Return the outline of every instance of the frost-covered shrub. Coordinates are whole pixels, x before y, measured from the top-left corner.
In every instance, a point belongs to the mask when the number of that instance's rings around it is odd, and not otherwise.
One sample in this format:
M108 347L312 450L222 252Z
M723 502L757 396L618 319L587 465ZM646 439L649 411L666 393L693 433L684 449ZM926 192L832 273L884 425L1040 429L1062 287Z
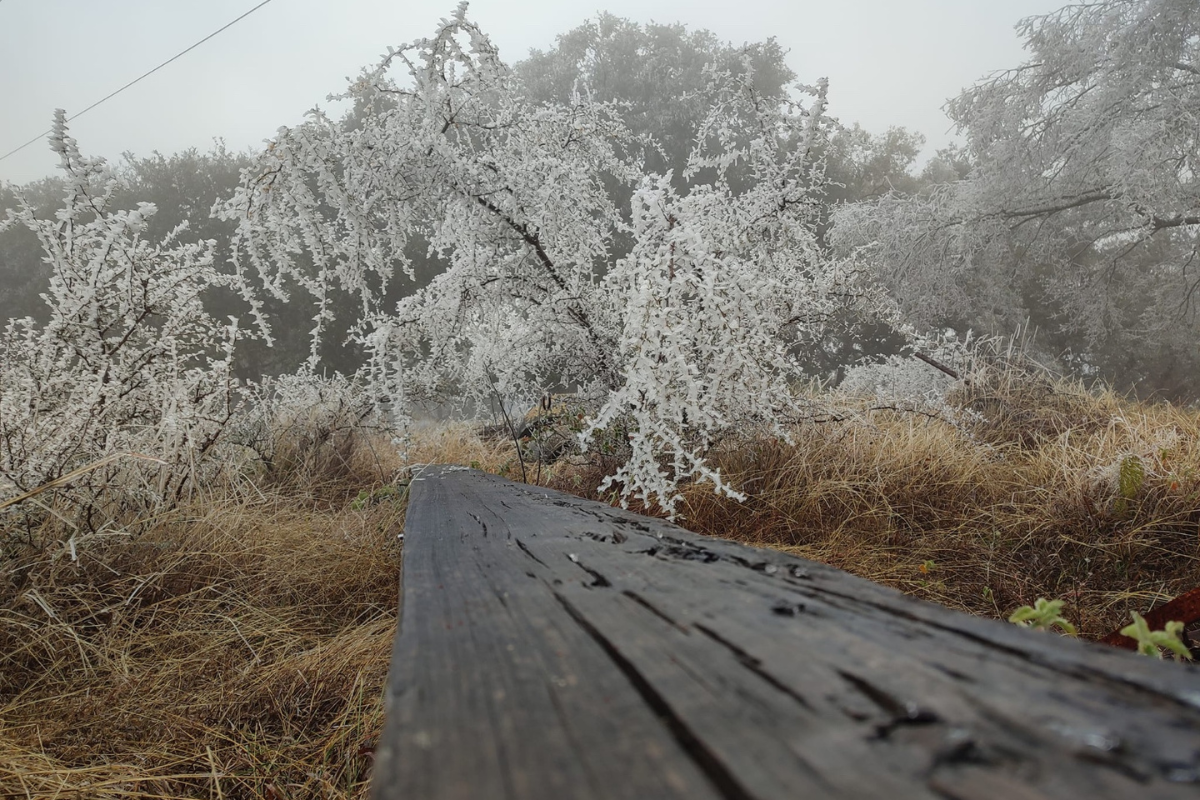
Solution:
M893 327L908 338L908 353L889 356L881 361L865 361L848 369L838 387L841 393L854 396L872 398L883 403L933 410L945 408L949 393L972 384L981 365L994 363L1005 344L1011 353L1014 342L1007 338L981 337L969 332L962 338L952 329L922 333L902 322L898 310L891 306L884 312L892 321Z
M269 476L276 480L293 479L308 481L342 478L352 473L357 453L372 435L395 438L406 433L407 420L392 418L361 382L339 375L321 376L303 372L265 380L252 389L250 400L232 424L229 434L230 442L244 448L251 461L263 464Z
M103 160L82 157L59 110L50 142L59 156L66 187L63 206L50 218L40 218L24 200L0 222L0 229L22 225L37 236L52 274L45 300L50 317L44 325L30 318L11 320L0 335L0 501L21 495L81 470L57 495L93 522L96 510L113 503L138 506L174 501L216 469L222 437L239 404L238 387L231 373L232 348L239 337L236 319L220 324L205 312L200 298L207 289L231 284L213 265L213 243L180 244L178 228L158 243L144 239L145 222L157 209L143 202L134 210L117 209L112 201L118 185Z
M630 459L613 474L623 498L640 497L673 511L679 481L704 480L734 495L705 459L710 443L725 430L750 422L781 428L807 410L791 388L799 372L788 347L800 337L810 337L837 309L862 297L855 271L824 259L814 237L823 169L817 153L827 134L824 87L799 87L785 103L758 95L748 65L740 75L711 71L713 105L701 126L685 193L674 188L669 175L647 174L636 154L645 150L622 123L618 107L593 101L584 85L567 104L531 104L487 36L465 17L465 5L432 36L394 50L350 87L354 118L339 123L316 111L300 126L279 131L222 212L237 223L236 261L281 297L305 292L316 306L314 338L328 326L334 290L358 295L363 311L357 335L371 356L370 391L402 408L409 402L458 395L482 408L492 398L538 397L545 391L577 390L599 409L581 439L619 424L629 430ZM447 267L391 308L381 305L385 287L394 280L416 279L405 247L425 242ZM633 220L627 220L612 197L633 194Z
M848 369L843 379L838 385L839 390L850 395L872 398L882 402L916 402L934 404L942 403L948 393L958 382L948 375L911 356L893 355L882 361L860 364Z

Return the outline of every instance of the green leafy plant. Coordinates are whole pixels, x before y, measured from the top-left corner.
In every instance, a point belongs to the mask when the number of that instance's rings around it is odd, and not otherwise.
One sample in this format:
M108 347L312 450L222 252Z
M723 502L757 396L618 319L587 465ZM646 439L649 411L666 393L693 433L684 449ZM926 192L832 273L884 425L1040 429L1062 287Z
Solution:
M398 500L402 498L408 487L407 483L392 485L386 485L370 490L361 490L351 504L351 510L359 511L387 500Z
M1121 462L1119 470L1119 491L1122 497L1128 500L1133 500L1145 480L1145 468L1140 458L1134 454L1124 458Z
M1145 619L1136 612L1132 612L1133 623L1121 629L1119 633L1137 641L1137 652L1162 659L1164 649L1172 651L1177 657L1190 660L1192 656L1186 644L1179 638L1185 626L1181 621L1168 621L1162 631L1151 631Z
M1142 461L1137 455L1129 455L1122 459L1120 463L1118 477L1118 489L1119 495L1114 504L1114 509L1119 513L1123 513L1129 508L1129 502L1135 499L1145 480L1146 472Z
M1029 627L1039 630L1050 630L1057 627L1070 636L1076 636L1077 632L1073 624L1062 617L1061 612L1064 602L1060 600L1047 600L1043 598L1038 598L1034 606L1021 606L1008 618L1009 622L1025 627Z

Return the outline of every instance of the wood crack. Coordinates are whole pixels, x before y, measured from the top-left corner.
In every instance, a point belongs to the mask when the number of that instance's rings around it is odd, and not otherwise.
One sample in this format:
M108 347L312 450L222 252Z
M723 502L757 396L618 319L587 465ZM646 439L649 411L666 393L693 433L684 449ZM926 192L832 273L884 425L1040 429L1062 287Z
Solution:
M757 658L718 634L706 625L696 624L697 630L728 650L733 654L738 663L756 675L778 691L786 695L808 710L814 710L809 701L802 695L763 669L761 659Z
M648 611L661 619L668 624L679 630L686 635L690 635L688 628L671 617L644 598L640 595L630 590L624 590L622 594L637 603Z
M561 594L555 592L555 597L577 624L597 643L631 684L647 705L657 714L681 748L709 780L720 796L729 800L756 800L689 726L686 720L677 714L664 697L633 663L624 657L616 645L598 630Z
M583 564L574 556L568 556L569 560L593 578L593 582L585 585L591 588L611 588L612 584L602 573Z
M939 724L943 722L937 714L910 700L902 700L866 679L849 672L838 670L838 675L882 710L889 718L884 722L876 726L874 738L883 740L888 738L899 727Z
M549 569L548 565L537 556L531 552L525 543L519 539L515 539L518 548L528 557L536 562L543 567Z

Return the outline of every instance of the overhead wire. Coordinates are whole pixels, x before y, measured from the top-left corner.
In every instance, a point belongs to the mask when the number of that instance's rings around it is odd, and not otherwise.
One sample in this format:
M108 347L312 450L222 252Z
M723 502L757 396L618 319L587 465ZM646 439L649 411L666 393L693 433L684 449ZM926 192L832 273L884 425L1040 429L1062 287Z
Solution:
M261 2L238 17L165 61L79 112L67 118L68 123L116 96L190 52L247 17L273 0L263 0ZM0 162L40 140L52 132L48 129L16 148L0 156Z

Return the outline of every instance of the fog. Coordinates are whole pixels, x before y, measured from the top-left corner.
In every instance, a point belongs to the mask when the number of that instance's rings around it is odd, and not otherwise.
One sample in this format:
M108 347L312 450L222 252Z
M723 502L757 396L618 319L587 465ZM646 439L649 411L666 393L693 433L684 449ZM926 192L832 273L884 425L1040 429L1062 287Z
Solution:
M293 124L391 46L425 36L455 8L453 2L413 4L366 0L327 2L274 0L223 33L72 123L72 130L87 152L116 159L126 150L140 156L195 147L205 150L219 137L235 150L257 146L281 125ZM671 0L613 0L601 9L637 22L681 22L737 44L775 37L789 52L788 63L803 82L830 77L832 115L878 132L897 124L927 135L929 152L951 140L949 125L941 109L946 99L985 74L1021 62L1021 46L1013 27L1021 18L1054 10L1059 0L858 0L837 3L763 0L705 5ZM139 0L97 3L92 0L0 0L0 155L47 131L55 107L73 115L203 38L257 5L249 0L213 0L203 3L168 3ZM470 11L512 64L533 49L550 47L556 37L598 11L565 3L475 0ZM0 162L0 179L20 184L52 173L56 161L44 144L36 143Z

